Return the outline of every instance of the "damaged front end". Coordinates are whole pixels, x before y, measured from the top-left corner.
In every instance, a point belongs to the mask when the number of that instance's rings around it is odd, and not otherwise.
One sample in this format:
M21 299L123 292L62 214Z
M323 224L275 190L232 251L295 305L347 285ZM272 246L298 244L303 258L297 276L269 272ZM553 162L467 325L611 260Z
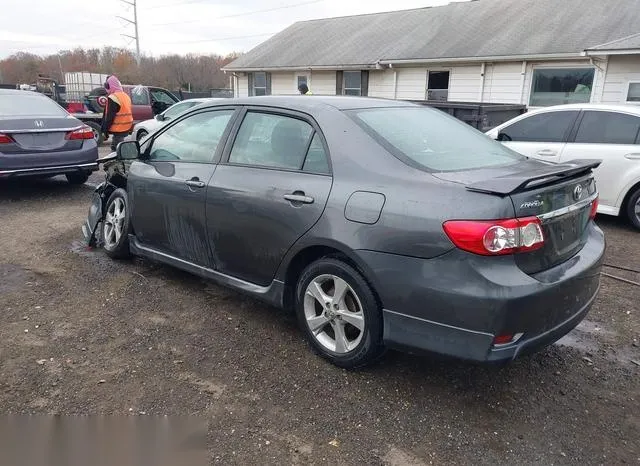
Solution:
M93 194L91 204L87 218L82 226L82 230L86 244L90 247L95 247L100 245L100 231L108 198L115 188L115 187L106 181L97 186Z

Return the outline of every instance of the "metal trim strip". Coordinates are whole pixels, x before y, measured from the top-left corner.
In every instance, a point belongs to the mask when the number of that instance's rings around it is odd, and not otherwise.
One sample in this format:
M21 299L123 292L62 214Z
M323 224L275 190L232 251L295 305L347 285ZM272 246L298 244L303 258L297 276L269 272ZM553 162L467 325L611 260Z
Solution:
M542 221L547 220L564 215L569 213L580 209L588 205L594 201L598 196L597 192L587 198L580 201L574 204L546 213L538 215L537 218Z

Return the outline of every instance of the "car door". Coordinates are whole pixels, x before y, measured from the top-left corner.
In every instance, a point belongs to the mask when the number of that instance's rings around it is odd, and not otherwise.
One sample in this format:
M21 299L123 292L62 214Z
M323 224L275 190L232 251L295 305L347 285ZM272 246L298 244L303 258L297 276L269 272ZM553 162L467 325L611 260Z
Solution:
M526 156L553 162L558 162L568 136L577 118L579 111L553 111L534 113L507 126L500 129L497 138L510 148Z
M327 146L317 124L305 115L283 111L249 108L236 124L235 137L229 139L223 158L210 183L207 195L207 226L215 260L221 272L265 287L271 282L282 259L291 246L318 221L324 209L332 184Z
M161 113L173 105L178 102L177 98L165 90L160 88L149 87L149 91L151 99L151 105L154 115Z
M126 93L130 96L132 103L132 110L133 118L135 123L153 118L153 114L151 107L149 94L147 88L143 86L125 86L124 89Z
M616 204L628 182L625 175L632 172L640 162L640 147L638 138L640 131L640 116L604 110L585 110L581 116L574 137L570 138L561 155L561 161L568 161L574 159L599 159L603 162L594 172L599 193L602 210L619 207Z
M206 109L187 115L168 126L155 135L140 160L133 163L128 174L127 189L130 197L132 226L141 245L201 266L214 267L206 234L205 211L206 187L213 174L227 135L227 128L236 110L232 108Z

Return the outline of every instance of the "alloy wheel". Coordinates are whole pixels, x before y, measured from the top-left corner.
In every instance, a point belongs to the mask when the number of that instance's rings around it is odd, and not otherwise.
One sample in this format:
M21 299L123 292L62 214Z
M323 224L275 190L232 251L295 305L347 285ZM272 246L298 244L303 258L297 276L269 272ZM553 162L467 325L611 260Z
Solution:
M117 246L123 233L126 213L124 200L120 197L115 197L109 206L104 220L105 224L103 241L106 247L113 248Z
M363 309L359 298L351 286L343 279L335 275L324 274L316 277L308 284L304 297L304 311L306 323L314 338L325 348L336 353L345 354L355 349L363 338L365 327L365 321Z

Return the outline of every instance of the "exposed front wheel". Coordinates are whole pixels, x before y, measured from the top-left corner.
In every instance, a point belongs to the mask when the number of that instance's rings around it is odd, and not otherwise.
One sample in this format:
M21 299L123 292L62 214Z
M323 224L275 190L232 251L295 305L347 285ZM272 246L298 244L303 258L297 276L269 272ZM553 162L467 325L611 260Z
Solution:
M640 230L640 188L637 188L630 196L627 203L627 215L631 223L635 228Z
M102 222L102 233L101 237L105 251L111 257L117 259L123 259L131 256L128 237L130 229L128 196L124 189L116 189L110 197L107 203L106 213Z
M68 173L65 175L67 180L70 184L76 185L80 185L85 183L88 179L90 175L88 172L84 171L77 171L79 172Z
M368 364L376 360L384 351L382 340L382 320L380 307L371 287L357 270L345 262L335 259L327 258L318 260L307 267L299 279L296 291L296 311L299 322L311 345L319 354L338 366L346 368L354 368Z

